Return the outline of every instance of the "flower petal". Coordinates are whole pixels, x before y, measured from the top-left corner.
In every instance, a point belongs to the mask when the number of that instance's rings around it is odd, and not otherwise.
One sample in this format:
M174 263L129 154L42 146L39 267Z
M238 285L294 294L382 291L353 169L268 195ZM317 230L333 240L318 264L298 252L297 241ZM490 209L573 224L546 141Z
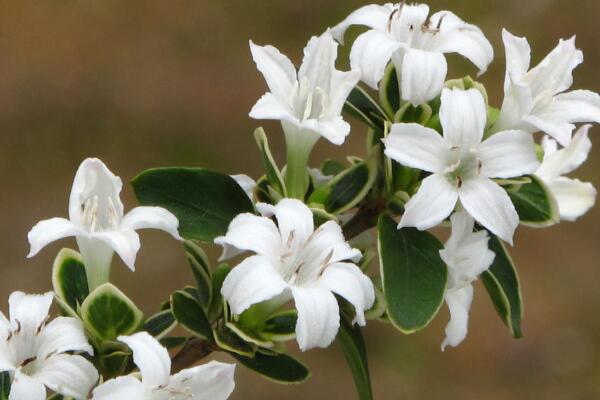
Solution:
M519 217L506 191L497 184L488 178L480 177L465 180L459 190L461 203L467 212L478 222L497 236L512 245L513 234L519 222Z
M268 300L282 293L287 287L286 283L275 269L267 258L260 256L252 256L247 258L235 267L227 276L223 284L221 291L222 295L228 302L234 314L238 315L254 304Z
M250 199L254 202L254 191L256 187L256 181L248 175L244 174L231 175L231 176L245 192Z
M169 211L160 207L137 207L128 212L124 217L120 225L126 229L135 230L151 228L149 229L159 229L165 231L178 240L182 240L178 232L179 220Z
M341 227L336 221L328 221L318 227L312 235L310 241L304 245L303 256L306 260L321 260L328 258L330 262L334 263L340 261L347 260L358 261L361 256L361 252L357 249L351 247L344 237Z
M295 199L284 198L274 206L263 203L257 203L257 210L264 216L274 216L276 217L281 239L287 242L291 236L293 241L300 244L310 237L314 230L314 225L312 212L304 203L299 200Z
M337 334L340 324L339 307L334 295L329 290L318 287L293 287L292 292L298 314L298 318L296 328L296 335L299 346L302 351L306 351L315 347L328 347L332 342Z
M532 132L541 131L549 135L558 141L561 145L566 146L570 143L573 129L575 129L575 125L563 120L559 120L548 114L542 114L540 115L529 115L523 118L524 123L528 124L533 127Z
M448 291L445 296L446 302L450 311L450 320L445 329L446 336L441 346L442 352L449 345L456 348L467 336L469 312L473 297L473 287L469 285L458 290Z
M375 298L375 294L372 281L355 265L350 263L336 263L327 267L319 280L319 285L324 287L344 298L354 306L356 313L355 322L362 326L366 324L364 313L365 310L369 310L373 305Z
M387 35L377 30L370 30L357 37L352 47L350 55L350 61L351 69L361 71L361 80L374 89L378 89L378 84L384 75L385 69L394 52L398 50L402 45Z
M142 376L142 382L149 387L156 387L166 385L169 381L171 362L168 351L154 338L146 332L140 332L129 336L119 336L118 340L126 344L133 351L133 361L140 371Z
M45 359L40 362L38 370L31 377L44 383L50 389L65 396L80 399L84 399L88 397L89 393L99 378L98 372L90 362L80 355L58 354Z
M481 93L477 89L462 90L456 89L446 89L442 90L440 113L439 112L444 137L453 145L461 148L472 149L479 145L482 139L487 118L487 110L484 99Z
M38 345L37 354L38 358L46 358L52 354L63 353L68 351L83 352L93 355L94 351L87 338L85 334L83 325L81 321L75 318L67 317L57 317L49 323L43 328L38 336Z
M31 295L18 291L14 291L9 297L9 312L11 324L15 327L20 326L21 336L24 335L32 336L36 334L37 330L44 324L48 317L49 310L53 300L53 292L48 292L42 295Z
M555 96L551 107L549 113L553 118L566 121L572 123L591 122L600 123L600 94L586 90L575 90Z
M234 376L235 368L235 364L226 364L215 361L212 361L206 364L183 370L172 377L168 386L160 390L169 394L168 400L185 400L189 398L196 400L226 400L231 394L235 387Z
M536 174L546 180L552 180L557 177L568 174L578 168L586 160L591 149L592 144L588 136L588 132L592 125L584 125L577 131L569 145L561 150L556 150L556 142L549 140L545 140L544 152L545 150L544 158Z
M397 123L392 125L388 136L382 140L385 145L385 154L390 158L408 167L421 169L430 172L439 172L444 168L449 148L439 133L434 130L415 123Z
M287 57L279 52L275 47L269 45L265 46L259 46L250 41L250 47L253 59L256 64L258 69L263 75L272 94L283 102L293 92L297 79L295 67Z
M282 101L272 93L268 92L261 97L253 107L249 114L250 117L254 119L279 120L285 120L294 121L298 124L297 118L293 115L293 111L290 106Z
M147 400L150 395L148 389L137 379L131 376L121 376L107 381L95 388L93 392L92 400Z
M480 144L478 151L478 155L481 162L481 175L486 177L503 178L517 177L535 172L539 166L536 154L535 143L531 134L523 131L503 131L493 135Z
M506 56L506 72L504 88L505 94L509 91L509 87L513 81L521 81L522 77L526 74L530 66L531 54L531 50L527 39L519 37L513 35L505 29L503 29L502 34Z
M39 381L24 374L19 370L17 370L13 379L8 400L46 400L46 390L43 384Z
M349 27L353 25L363 25L378 30L382 31L386 29L390 16L394 8L391 4L379 5L372 4L364 6L352 12L348 17L331 29L331 33L337 41L343 44L344 34Z
M425 230L437 225L450 215L456 204L458 197L458 190L442 174L433 174L423 180L417 193L409 200L405 206L405 211L397 228L410 227L415 227L421 230Z
M339 116L348 97L351 92L361 79L361 74L359 70L346 71L348 72L335 71L333 72L329 96L329 103L326 110L327 116L332 117Z
M119 231L113 231L97 232L90 235L93 238L102 241L116 252L127 266L133 271L135 270L135 262L137 254L141 246L139 236L134 230L128 229L123 229Z
M338 115L334 117L320 120L316 123L316 127L312 128L314 130L329 141L335 145L339 145L343 144L351 129L350 124L344 121L342 117Z
M585 214L595 203L597 191L591 183L586 182L582 182L576 179L571 179L563 177L559 177L547 183L550 190L557 200L560 216L562 220L573 221Z
M243 251L251 251L262 255L269 256L281 253L282 240L276 225L273 221L268 218L256 216L248 213L243 213L235 217L229 225L228 230L225 236L217 237L214 241L215 244L223 246L224 250L221 259L225 259L232 255L230 247Z
M394 62L397 71L401 71L400 82L402 99L409 102L415 106L428 102L438 96L442 90L447 72L447 63L443 53L425 51L413 48L406 50L400 66L398 57L394 57Z
M32 228L28 234L28 239L30 246L30 251L27 257L29 258L34 256L47 245L57 240L64 238L78 235L82 233L82 230L70 221L63 218L51 218L53 219L44 220L39 222Z
M310 93L314 93L319 88L327 93L330 93L330 87L335 67L335 61L337 57L337 44L328 30L320 36L312 36L304 49L304 55L302 63L298 71L298 80L302 86L305 81L308 86L304 89Z

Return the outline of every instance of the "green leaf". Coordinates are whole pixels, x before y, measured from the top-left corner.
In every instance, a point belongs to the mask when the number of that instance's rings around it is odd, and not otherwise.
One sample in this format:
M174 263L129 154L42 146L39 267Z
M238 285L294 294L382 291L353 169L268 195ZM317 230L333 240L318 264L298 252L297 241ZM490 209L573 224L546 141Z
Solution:
M186 252L188 262L197 285L197 293L198 299L202 306L206 309L209 305L212 294L212 281L209 260L202 248L191 241L184 241L184 245Z
M346 361L350 368L354 379L355 384L360 400L372 400L373 398L366 349L364 340L361 332L360 327L351 325L345 318L341 318L341 322L340 329L337 336L337 340L341 347Z
M321 164L320 169L324 176L334 176L342 172L345 168L344 164L341 162L337 160L327 159Z
M422 329L431 321L438 311L443 301L447 277L447 269L438 252L442 247L441 243L430 233L411 228L398 229L395 221L389 215L382 215L379 220L378 227L378 242L383 290L389 318L393 325L404 333L411 333Z
M212 242L214 238L225 233L231 220L238 214L246 212L253 212L253 205L243 189L230 176L201 168L161 168L146 170L136 177L132 182L135 193L141 204L148 206L160 206L172 212L179 220L179 232L184 238Z
M81 316L86 328L97 337L105 341L110 340L114 340L120 335L127 335L136 331L141 325L143 321L143 314L128 297L124 294L116 287L109 283L105 283L97 288L86 298L81 307Z
M9 371L5 371L0 373L0 400L8 400L9 395L11 386L11 379Z
M387 68L379 86L379 97L382 108L386 111L389 116L394 116L396 112L400 109L400 91L396 72L393 64L391 62Z
M365 123L376 131L379 132L380 136L383 131L383 123L387 118L385 113L377 103L365 90L358 86L356 86L351 92L344 106L344 111L353 117Z
M179 324L191 333L196 336L204 339L213 340L212 328L203 308L196 298L186 291L181 290L173 293L171 297L172 313Z
M530 175L531 182L519 186L517 190L508 190L508 193L517 211L521 223L525 225L536 227L543 227L555 224L560 221L560 217L556 200L544 183L534 175Z
M223 298L221 294L221 290L224 280L231 270L231 267L227 264L221 264L213 271L212 278L212 284L213 294L210 305L208 309L208 315L209 321L214 321L219 318L223 308Z
M80 254L73 250L69 249L62 249L58 254L54 261L52 273L52 282L55 295L62 300L63 304L68 305L73 312L77 313L81 305L89 294L87 278L85 268Z
M266 176L269 183L278 193L285 197L286 195L286 191L284 181L281 173L271 153L267 138L264 130L261 126L254 131L254 136L262 156L262 160L266 171Z
M176 327L177 323L170 309L158 312L146 320L144 326L144 330L153 336L158 339L162 338Z
M253 358L243 356L235 353L229 353L243 365L272 381L283 384L300 383L308 379L310 373L306 366L293 358L285 354L268 355L257 352Z
M162 346L166 347L167 349L171 349L173 348L182 346L187 340L187 338L185 337L174 336L170 336L168 337L164 337L160 339L159 340Z
M213 332L215 341L217 345L220 348L230 353L246 357L252 357L255 355L257 346L253 343L249 343L245 341L227 327L222 327L222 329L216 330Z
M511 331L514 337L518 338L522 337L521 322L523 314L521 290L520 284L516 268L510 256L501 241L495 236L490 233L489 247L495 254L495 258L490 268L485 272L481 276L482 281L491 298L498 313L501 318Z
M109 379L123 374L127 368L130 360L131 354L132 353L125 349L123 350L116 350L116 351L101 355L99 359L100 366L99 367L102 372L105 379Z
M270 317L265 323L260 335L267 340L276 341L285 341L294 339L296 337L295 330L297 319L297 311L294 309L293 309L280 312Z

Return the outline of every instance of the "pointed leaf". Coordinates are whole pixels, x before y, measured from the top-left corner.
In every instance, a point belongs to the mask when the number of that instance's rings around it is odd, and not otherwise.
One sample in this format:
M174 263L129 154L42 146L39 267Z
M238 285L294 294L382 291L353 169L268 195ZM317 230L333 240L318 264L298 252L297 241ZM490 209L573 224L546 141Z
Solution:
M54 261L52 273L52 282L55 295L65 303L76 313L79 308L89 294L87 278L85 268L80 254L73 250L69 249L62 249L58 254Z
M181 290L175 292L171 295L172 313L179 324L195 336L205 339L212 340L213 338L212 329L204 310L201 305L195 297L186 291Z
M263 165L264 165L268 182L278 193L285 197L286 195L286 191L284 181L281 173L271 153L267 138L264 129L261 127L255 130L254 133L255 140L258 146L262 156Z
M229 353L246 367L275 382L283 384L300 383L308 379L310 373L306 366L293 358L285 354L271 355L262 354L257 352L253 358L243 356L235 353Z
M356 86L351 92L344 106L344 111L353 117L365 123L370 127L377 131L381 134L383 130L383 123L387 118L385 113L377 103L365 90L358 86Z
M252 357L255 355L257 346L253 343L249 343L245 341L227 327L222 327L222 328L213 332L215 341L218 347L232 354L234 353L241 356L248 357Z
M202 248L189 240L184 242L188 262L197 285L197 293L198 299L202 306L206 309L209 305L212 294L212 290L210 266L207 255Z
M10 373L9 371L5 371L0 373L0 400L8 400L9 395L11 386L11 380Z
M396 71L392 62L390 63L387 68L379 86L379 97L382 108L392 117L399 110L401 105L400 98L400 90Z
M379 220L378 227L378 243L383 289L389 319L395 327L404 333L411 333L422 329L431 321L438 311L443 301L447 277L447 269L439 254L442 244L430 233L411 228L397 229L397 224L390 216L382 215Z
M208 309L208 317L209 321L214 321L220 317L223 307L223 298L221 294L221 290L224 280L231 270L231 267L227 264L221 264L213 271L212 278L212 286L213 294L210 305Z
M212 242L214 238L225 233L232 219L237 215L244 212L253 212L253 205L243 189L230 176L201 168L161 168L146 170L136 177L132 182L135 193L141 204L149 206L160 206L172 212L179 220L179 232L184 238Z
M294 309L293 309L280 312L270 317L265 323L260 335L267 340L276 341L285 341L294 339L296 337L295 330L297 319L297 311Z
M144 330L156 338L159 339L166 335L176 327L177 323L170 309L158 312L146 320L144 326Z
M345 318L341 318L341 324L337 339L342 349L347 363L351 370L360 400L373 400L366 348L363 337L359 326L352 326Z
M515 190L508 190L508 193L517 211L521 223L525 225L536 227L543 227L555 224L559 222L560 218L556 201L554 197L544 183L538 177L531 175L529 177L531 181L520 186Z

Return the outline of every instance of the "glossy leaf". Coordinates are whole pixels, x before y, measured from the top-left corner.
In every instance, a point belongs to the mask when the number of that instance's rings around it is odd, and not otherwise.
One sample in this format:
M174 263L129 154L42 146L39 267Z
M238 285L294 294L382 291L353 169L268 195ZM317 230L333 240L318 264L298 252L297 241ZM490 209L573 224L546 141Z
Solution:
M442 247L441 243L430 233L411 228L397 229L397 224L390 216L382 215L379 220L378 227L378 242L383 290L389 319L396 328L405 333L411 333L422 329L431 321L438 311L443 301L447 277L447 269L438 253Z
M521 322L523 313L522 304L521 288L517 272L514 264L504 245L496 236L490 234L489 247L495 254L495 259L488 271L484 272L481 277L483 283L491 298L498 313L501 318L511 331L514 337L518 338L522 337Z
M278 193L285 197L286 193L285 184L281 173L271 153L267 138L263 128L257 128L254 132L254 137L260 151L268 182Z
M169 309L158 312L146 320L144 324L144 330L156 338L159 339L163 337L175 328L177 324L177 322L170 309Z
M253 212L253 205L243 189L230 176L201 168L160 168L146 170L136 177L132 182L135 193L141 204L148 206L160 206L172 212L179 220L179 232L185 238L211 242L216 237L225 233L231 220L237 215L244 212Z
M516 190L508 190L508 193L517 211L521 223L525 225L537 227L543 227L555 224L560 221L558 206L554 197L544 183L538 177L531 175L530 182L519 186Z
M238 360L241 364L265 377L270 380L283 384L300 383L308 379L310 373L306 366L293 358L285 354L268 355L257 352L254 357L245 357L235 353L230 354Z
M231 267L227 264L221 264L213 271L212 278L212 287L213 295L207 312L209 321L213 321L219 318L223 308L223 298L221 294L221 290L224 280L231 270Z
M203 308L197 299L187 291L181 290L173 293L171 297L172 313L179 324L195 336L205 339L211 340L213 339L212 328Z
M209 305L212 294L212 281L209 260L202 248L191 241L185 241L184 245L186 252L188 262L197 285L197 297L202 306L206 309Z
M81 305L89 294L88 283L85 268L80 254L73 250L69 249L62 249L58 254L54 261L52 273L52 282L55 295L63 301L70 309L76 313Z
M296 337L295 330L297 319L297 311L293 309L291 310L286 310L278 313L270 317L265 323L260 335L267 340L276 341L285 341L294 339Z
M337 337L337 341L340 345L347 363L351 370L355 384L360 400L372 400L373 398L365 343L359 326L353 326L344 318L342 318L340 328Z
M347 99L344 107L344 111L353 117L367 124L368 126L381 133L383 130L383 123L387 118L385 113L378 104L365 90L358 86L356 86L352 91Z
M393 116L400 108L400 92L398 80L394 66L391 62L387 68L379 86L379 97L382 108L386 111L389 116Z
M0 373L0 400L8 400L9 395L11 386L11 380L10 373L9 371L5 371Z
M252 357L255 355L257 346L253 343L249 343L245 341L227 327L222 327L222 328L214 331L214 338L218 347L232 354L236 354L245 357Z

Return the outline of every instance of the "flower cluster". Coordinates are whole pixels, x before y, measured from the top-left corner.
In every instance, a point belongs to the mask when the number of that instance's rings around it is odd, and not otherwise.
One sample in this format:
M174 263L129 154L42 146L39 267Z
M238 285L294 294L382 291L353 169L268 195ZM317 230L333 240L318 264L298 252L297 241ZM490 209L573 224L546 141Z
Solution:
M145 170L131 182L141 206L125 213L120 197L123 182L98 159L86 159L77 170L69 201L69 217L39 221L29 232L30 258L56 240L75 236L79 252L63 248L55 259L52 272L53 293L29 296L17 291L10 296L10 320L0 313L0 399L46 399L46 389L76 399L226 399L233 392L234 365L213 361L199 366L195 364L218 349L256 372L278 382L295 383L308 379L309 369L286 353L288 343L295 340L302 351L328 346L337 339L353 372L362 400L372 399L362 328L370 321L387 321L404 334L427 327L445 302L450 315L441 348L459 345L466 337L475 281L481 279L499 314L515 337L521 337L522 300L518 272L505 244L513 245L517 226L544 227L580 218L595 204L596 190L590 183L567 177L585 161L591 149L590 123L600 123L600 95L586 90L571 90L573 69L584 59L573 38L563 41L534 68L530 68L531 51L527 40L502 31L507 63L503 103L497 108L490 104L485 87L470 77L450 79L445 53L457 53L470 61L481 76L494 59L494 50L482 31L447 10L431 14L426 4L365 5L308 42L299 70L273 46L250 45L251 55L269 88L249 112L252 119L280 120L287 146L287 164L280 168L271 152L266 134L261 127L254 132L265 171L257 180L243 174L229 175L202 168L160 168ZM140 244L137 229L161 229L183 243L195 283L172 293L157 313L148 317L109 280L114 252L133 271ZM366 151L362 157L348 156L346 162L327 160L317 168L309 166L310 155L320 137L341 146L352 129L346 115L367 126ZM336 69L337 50L350 26L363 29L350 48L350 72ZM214 267L202 246L221 245L223 254ZM430 228L452 227L444 246ZM48 313L54 297L62 315L49 322ZM172 333L178 325L186 335Z

